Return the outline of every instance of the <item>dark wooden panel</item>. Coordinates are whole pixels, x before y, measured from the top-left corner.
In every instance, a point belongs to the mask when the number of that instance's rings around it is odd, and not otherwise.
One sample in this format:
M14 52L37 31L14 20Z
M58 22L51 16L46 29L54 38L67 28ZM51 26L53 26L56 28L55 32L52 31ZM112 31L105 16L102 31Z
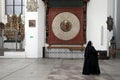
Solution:
M48 7L79 7L83 6L83 0L49 0L48 5Z

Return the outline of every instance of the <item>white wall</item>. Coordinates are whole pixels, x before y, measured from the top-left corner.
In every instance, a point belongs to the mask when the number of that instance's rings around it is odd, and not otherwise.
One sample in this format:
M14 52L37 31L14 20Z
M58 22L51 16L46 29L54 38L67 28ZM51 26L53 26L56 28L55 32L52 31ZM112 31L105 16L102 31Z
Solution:
M38 56L38 12L26 12L25 15L25 47L26 57L31 58L37 58ZM29 27L29 20L35 20L36 22L36 26L34 27Z
M45 28L46 30L45 26L46 28L45 24L46 20L45 22L46 15L45 11L46 11L44 3L42 0L39 0L39 5L38 14L39 12L38 17L38 26L39 24L38 31L38 49L39 57L43 57L43 48L45 44L45 35L46 33L45 30L46 32Z
M5 0L0 0L0 21L6 23L7 21L6 22L7 18L5 14Z
M91 40L92 42L93 40L94 45L97 50L107 50L108 48L108 42L110 39L112 34L113 34L112 32L108 32L107 27L106 21L108 16L110 15L113 16L114 14L112 9L114 5L113 6L113 1L115 0L90 0L90 2L88 2L87 13L87 41ZM44 47L45 43L45 14L46 16L45 11L44 2L43 4L42 0L38 0L39 7L38 12L29 12L25 11L25 53L27 58L37 58L42 57L42 51L43 53L42 48ZM4 5L3 5L5 1L4 0L0 0L0 11L1 9L2 13L0 13L0 19L2 16L2 21L5 22L6 22L6 17L4 13ZM29 25L28 21L30 20L36 20L36 26L32 28L30 27L29 26ZM103 34L101 33L102 31L103 33ZM24 0L26 1L28 0ZM2 9L1 7L2 5ZM26 2L25 3L26 5Z
M25 45L26 43L25 47L26 57L29 58L42 58L43 54L42 56L43 52L43 48L45 43L45 13L44 2L43 4L42 0L40 0L39 2L38 0L39 9L38 7L38 12L27 12L26 10L25 15L25 31L26 41ZM28 24L29 20L36 20L36 27L32 27L34 28L29 27L29 22Z
M88 4L87 11L88 9L87 14L87 38L88 42L89 40L93 41L93 43L96 49L99 50L107 50L108 53L107 54L109 57L109 51L110 41L113 35L113 29L112 31L108 31L107 28L107 23L106 25L107 17L111 16L114 17L114 0L90 0L90 2Z
M89 40L93 41L93 43L96 49L99 50L107 50L107 27L106 23L107 17L107 0L90 0L89 4L88 2L87 13L87 38L88 42ZM100 30L103 29L103 31ZM103 34L101 33L102 31L103 33Z
M107 0L108 4L107 2L108 7L107 5L108 9L108 11L107 15L113 17L114 17L114 12L115 0Z
M29 58L38 58L38 12L27 12L27 7L25 10L25 49L26 57ZM29 20L35 20L36 21L35 26L36 27L30 27L29 24ZM26 8L27 6L27 2L26 4L27 0L25 0L26 1L25 4Z

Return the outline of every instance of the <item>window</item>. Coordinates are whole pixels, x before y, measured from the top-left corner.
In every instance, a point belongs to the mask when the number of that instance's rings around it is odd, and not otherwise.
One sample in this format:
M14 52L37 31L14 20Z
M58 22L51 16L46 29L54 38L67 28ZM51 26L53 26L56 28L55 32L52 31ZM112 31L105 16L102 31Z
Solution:
M24 14L24 0L5 0L5 14L10 15L16 14L17 15Z

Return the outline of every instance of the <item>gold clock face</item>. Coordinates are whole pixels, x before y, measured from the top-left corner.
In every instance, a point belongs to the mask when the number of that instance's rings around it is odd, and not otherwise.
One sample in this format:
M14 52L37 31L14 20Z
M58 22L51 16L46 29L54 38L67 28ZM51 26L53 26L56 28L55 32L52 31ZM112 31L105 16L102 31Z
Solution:
M63 32L67 32L71 30L72 29L72 25L71 22L68 21L68 20L64 20L60 23L60 27Z
M80 28L80 22L77 16L74 14L70 12L64 12L57 14L53 20L52 25L52 30L55 36L61 40L70 40L77 36L78 32L79 34Z

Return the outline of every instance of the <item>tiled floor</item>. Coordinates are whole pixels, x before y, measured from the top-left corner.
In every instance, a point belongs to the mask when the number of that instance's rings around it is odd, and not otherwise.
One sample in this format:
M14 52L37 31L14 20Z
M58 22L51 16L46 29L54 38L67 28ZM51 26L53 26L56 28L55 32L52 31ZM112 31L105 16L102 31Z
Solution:
M83 59L0 59L0 80L120 80L120 61L119 59L101 60L99 62L101 71L101 75L97 76L96 75L92 75L86 76L87 75L82 75Z

